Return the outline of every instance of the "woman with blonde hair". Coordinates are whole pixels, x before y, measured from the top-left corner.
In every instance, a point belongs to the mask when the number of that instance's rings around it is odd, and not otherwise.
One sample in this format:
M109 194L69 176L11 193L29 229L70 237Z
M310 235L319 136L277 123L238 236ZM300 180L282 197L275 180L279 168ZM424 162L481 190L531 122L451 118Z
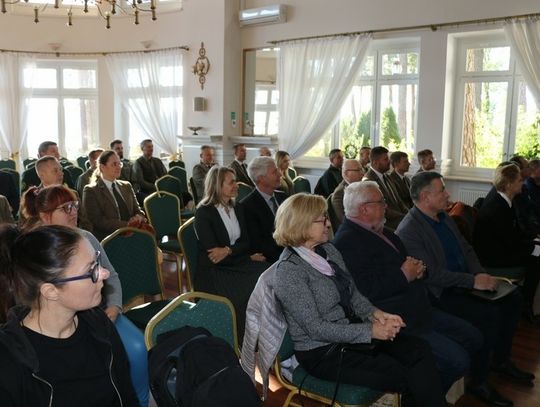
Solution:
M234 170L221 166L213 166L208 173L205 180L205 196L198 205L195 215L195 228L199 242L198 267L194 283L196 290L217 294L229 298L235 307L237 313L239 333L243 332L247 302L260 274L268 267L265 257L260 253L251 253L244 214L241 206L234 203L238 190Z
M329 226L326 202L322 196L299 193L289 198L278 207L274 237L277 243L285 248L279 260L274 280L274 289L277 300L281 304L298 361L307 372L322 379L336 381L340 377L341 382L369 387L376 390L402 393L404 406L447 406L430 346L419 339L398 335L404 323L398 315L389 314L373 306L357 289L340 254L334 246L327 242ZM373 350L348 349L356 344L370 344L375 345Z
M276 164L281 174L280 184L281 182L281 186L277 189L280 190L287 194L288 197L294 194L294 187L288 171L291 161L289 154L285 151L279 150L275 153L275 158Z

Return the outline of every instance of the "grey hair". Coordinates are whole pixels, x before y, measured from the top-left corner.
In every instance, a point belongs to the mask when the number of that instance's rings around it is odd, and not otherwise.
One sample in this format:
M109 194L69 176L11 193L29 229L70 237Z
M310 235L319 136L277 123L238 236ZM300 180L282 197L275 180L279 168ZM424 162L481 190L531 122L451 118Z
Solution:
M269 167L276 164L273 158L265 156L260 156L252 159L248 166L248 175L256 185L260 177L264 177L267 174Z
M348 217L354 217L358 216L358 209L359 205L370 200L369 199L367 192L374 189L380 191L379 187L376 181L371 181L367 180L363 181L356 182L349 184L345 190L343 200L345 216Z
M415 203L419 202L420 196L423 191L431 186L431 182L435 179L439 179L443 178L441 174L437 172L433 171L423 171L415 174L411 179L410 194L413 201Z

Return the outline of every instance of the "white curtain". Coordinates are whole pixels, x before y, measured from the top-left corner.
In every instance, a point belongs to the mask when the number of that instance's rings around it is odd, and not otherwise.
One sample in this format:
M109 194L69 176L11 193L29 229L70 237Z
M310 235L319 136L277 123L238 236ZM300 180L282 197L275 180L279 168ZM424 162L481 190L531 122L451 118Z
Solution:
M298 158L310 150L334 122L359 73L362 61L368 49L371 39L370 35L323 38L288 42L280 45L278 72L278 85L280 98L279 117L279 148L288 152L292 158Z
M132 114L140 128L164 151L172 155L176 154L177 148L177 142L178 122L181 118L181 95L175 85L182 84L182 56L178 50L143 52L107 55L105 59L113 82L116 95L121 101L122 105Z
M505 25L505 33L510 42L511 47L514 52L519 69L536 101L538 107L540 107L540 21L536 18L530 18L532 19L507 21Z
M0 53L0 148L2 152L6 152L12 158L21 163L22 156L26 155L27 118L29 109L29 102L32 94L33 82L33 77L35 70L35 55L6 52ZM23 73L26 69L26 82Z

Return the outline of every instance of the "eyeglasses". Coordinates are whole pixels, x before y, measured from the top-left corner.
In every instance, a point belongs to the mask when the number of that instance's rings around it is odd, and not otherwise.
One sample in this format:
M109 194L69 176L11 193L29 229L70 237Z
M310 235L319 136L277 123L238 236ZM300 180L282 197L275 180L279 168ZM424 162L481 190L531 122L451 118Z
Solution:
M381 200L375 201L369 201L361 203L366 205L369 204L375 204L383 206L386 206L387 204L386 200L383 197Z
M329 220L328 215L324 215L323 218L323 219L313 221L313 223L321 223L324 225L322 226L327 226Z
M55 208L55 210L62 210L67 214L72 214L73 210L79 210L80 204L80 202L78 201L69 201Z
M96 261L92 264L87 272L81 275L72 277L63 278L59 278L49 281L50 283L55 285L65 283L71 281L81 280L85 279L90 278L93 283L97 283L99 276L101 264L101 255L100 251L96 251Z
M114 167L118 167L122 168L123 166L123 162L119 161L117 162L112 162L106 165L110 165Z

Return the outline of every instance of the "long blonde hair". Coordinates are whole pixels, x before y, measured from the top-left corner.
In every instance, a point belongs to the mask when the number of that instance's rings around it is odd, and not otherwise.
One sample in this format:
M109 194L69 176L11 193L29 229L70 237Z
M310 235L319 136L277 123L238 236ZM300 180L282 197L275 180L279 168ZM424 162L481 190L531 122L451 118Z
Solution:
M206 176L204 186L204 198L199 202L198 206L206 206L222 204L222 205L231 207L234 206L234 200L230 199L227 203L222 200L222 186L228 173L231 173L235 179L236 178L234 170L228 167L215 165L209 170Z

